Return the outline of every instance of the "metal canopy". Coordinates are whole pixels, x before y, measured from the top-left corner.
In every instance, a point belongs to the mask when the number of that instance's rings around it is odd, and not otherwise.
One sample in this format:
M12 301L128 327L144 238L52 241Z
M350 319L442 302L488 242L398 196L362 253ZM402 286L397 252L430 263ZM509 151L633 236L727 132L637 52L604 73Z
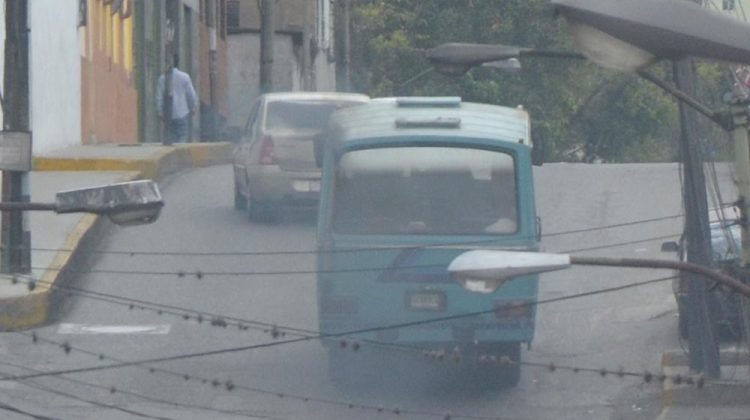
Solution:
M725 15L705 9L691 2L678 0L550 0L556 8L569 21L590 26L646 51L660 58L677 59L687 56L693 56L738 63L750 63L750 25Z

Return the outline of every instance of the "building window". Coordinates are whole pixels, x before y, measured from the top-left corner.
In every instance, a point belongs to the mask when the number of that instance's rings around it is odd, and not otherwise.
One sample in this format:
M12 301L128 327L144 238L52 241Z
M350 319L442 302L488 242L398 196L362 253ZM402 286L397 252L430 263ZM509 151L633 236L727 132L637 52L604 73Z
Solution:
M88 15L88 0L79 0L78 23L78 27L86 26L87 25Z
M226 17L228 30L236 29L240 29L240 4L239 0L229 0L227 3L227 13Z

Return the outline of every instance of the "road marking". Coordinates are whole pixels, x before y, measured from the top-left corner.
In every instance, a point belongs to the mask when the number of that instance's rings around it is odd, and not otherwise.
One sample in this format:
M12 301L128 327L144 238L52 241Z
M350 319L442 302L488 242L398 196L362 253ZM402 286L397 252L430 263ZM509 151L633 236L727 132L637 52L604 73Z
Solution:
M660 414L656 419L657 420L664 420L668 417L667 416L671 410L671 405L669 405L665 407L664 408Z
M170 324L146 325L110 325L88 324L83 324L61 323L58 328L57 334L73 334L82 335L105 334L146 334L151 335L168 334L171 328Z

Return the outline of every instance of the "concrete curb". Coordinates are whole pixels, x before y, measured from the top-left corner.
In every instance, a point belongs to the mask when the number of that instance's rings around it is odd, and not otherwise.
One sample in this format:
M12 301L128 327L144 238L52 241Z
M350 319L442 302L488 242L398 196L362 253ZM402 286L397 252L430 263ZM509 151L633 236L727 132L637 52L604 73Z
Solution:
M233 147L232 143L192 143L169 146L151 156L143 158L121 158L104 156L96 157L75 157L39 156L34 158L34 170L39 171L115 171L138 172L144 178L158 180L168 174L187 167L200 167L230 162Z
M66 293L61 292L66 284L70 283L86 264L86 250L95 246L106 226L104 218L94 215L85 215L68 235L61 248L55 255L52 262L38 281L34 290L24 296L0 298L0 330L19 330L37 327L46 324L62 306ZM148 158L122 159L103 157L88 158L38 157L34 158L34 166L36 171L117 171L130 172L117 181L122 182L139 179L152 179L158 181L170 174L186 168L207 166L227 163L231 162L232 144L228 143L180 144L159 152Z

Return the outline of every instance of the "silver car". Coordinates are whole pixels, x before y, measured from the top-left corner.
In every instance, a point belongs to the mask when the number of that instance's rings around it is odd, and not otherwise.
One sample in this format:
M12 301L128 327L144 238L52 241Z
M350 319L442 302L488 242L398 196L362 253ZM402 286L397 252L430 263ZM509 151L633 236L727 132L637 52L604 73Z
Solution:
M332 112L339 108L361 104L369 101L369 97L361 94L317 92L287 92L261 95L255 102L233 156L234 180L234 204L236 209L246 210L249 219L270 220L276 217L280 208L289 205L315 206L319 197L320 185L320 171L316 164L314 153L314 138L323 131Z

